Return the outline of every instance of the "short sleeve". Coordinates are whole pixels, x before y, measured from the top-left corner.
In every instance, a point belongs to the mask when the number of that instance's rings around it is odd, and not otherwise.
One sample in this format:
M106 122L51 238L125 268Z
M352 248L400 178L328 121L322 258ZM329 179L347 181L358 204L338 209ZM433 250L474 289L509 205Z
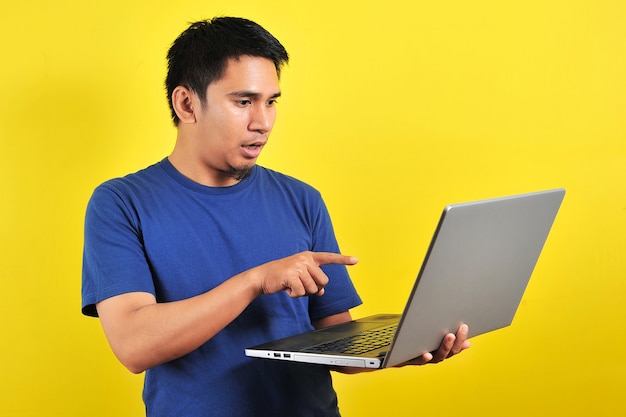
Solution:
M146 292L155 294L154 284L143 246L140 221L129 197L123 191L123 187L116 187L113 180L98 187L94 192L88 204L85 218L82 281L82 311L84 315L97 316L95 304L110 297L130 292Z
M318 319L342 312L363 304L349 276L346 265L326 265L321 267L329 278L329 283L325 288L324 295L320 297L310 297L309 314L312 319ZM318 215L315 222L314 228L313 251L320 252L326 252L341 253L337 242L331 220L326 206L320 196L319 201Z

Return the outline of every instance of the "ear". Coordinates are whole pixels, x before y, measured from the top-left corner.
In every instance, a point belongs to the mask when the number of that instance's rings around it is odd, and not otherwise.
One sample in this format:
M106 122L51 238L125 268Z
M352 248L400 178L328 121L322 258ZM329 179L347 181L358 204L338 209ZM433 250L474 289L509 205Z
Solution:
M199 101L196 95L192 91L187 88L182 86L177 86L172 93L172 104L175 112L182 123L195 123L196 119L195 112L197 106L199 111Z

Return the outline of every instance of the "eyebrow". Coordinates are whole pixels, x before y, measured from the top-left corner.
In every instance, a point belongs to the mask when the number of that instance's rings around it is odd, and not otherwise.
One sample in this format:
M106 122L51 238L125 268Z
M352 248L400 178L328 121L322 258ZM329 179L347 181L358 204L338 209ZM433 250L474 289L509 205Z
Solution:
M228 94L228 96L237 97L247 97L251 98L258 99L262 97L262 94L257 92L243 90L241 91L235 91ZM277 98L281 96L281 92L280 91L269 97L272 98Z

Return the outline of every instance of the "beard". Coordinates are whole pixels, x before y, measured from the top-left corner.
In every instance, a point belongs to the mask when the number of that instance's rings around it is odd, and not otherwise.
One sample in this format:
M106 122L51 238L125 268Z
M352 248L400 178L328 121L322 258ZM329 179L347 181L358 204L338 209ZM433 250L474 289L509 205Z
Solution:
M240 168L230 167L227 173L228 176L238 181L241 181L249 176L254 166L249 166L251 167L246 167Z

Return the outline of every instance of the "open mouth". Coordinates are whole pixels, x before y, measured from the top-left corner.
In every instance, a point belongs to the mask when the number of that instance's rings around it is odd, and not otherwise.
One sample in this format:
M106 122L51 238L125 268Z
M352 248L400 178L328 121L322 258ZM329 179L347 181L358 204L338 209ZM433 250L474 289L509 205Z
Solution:
M254 143L256 144L245 145L241 145L245 148L250 149L256 149L260 148L264 146L265 145L260 143Z
M249 158L254 158L258 157L261 151L265 144L264 142L256 142L254 143L241 145L241 147L245 156Z

